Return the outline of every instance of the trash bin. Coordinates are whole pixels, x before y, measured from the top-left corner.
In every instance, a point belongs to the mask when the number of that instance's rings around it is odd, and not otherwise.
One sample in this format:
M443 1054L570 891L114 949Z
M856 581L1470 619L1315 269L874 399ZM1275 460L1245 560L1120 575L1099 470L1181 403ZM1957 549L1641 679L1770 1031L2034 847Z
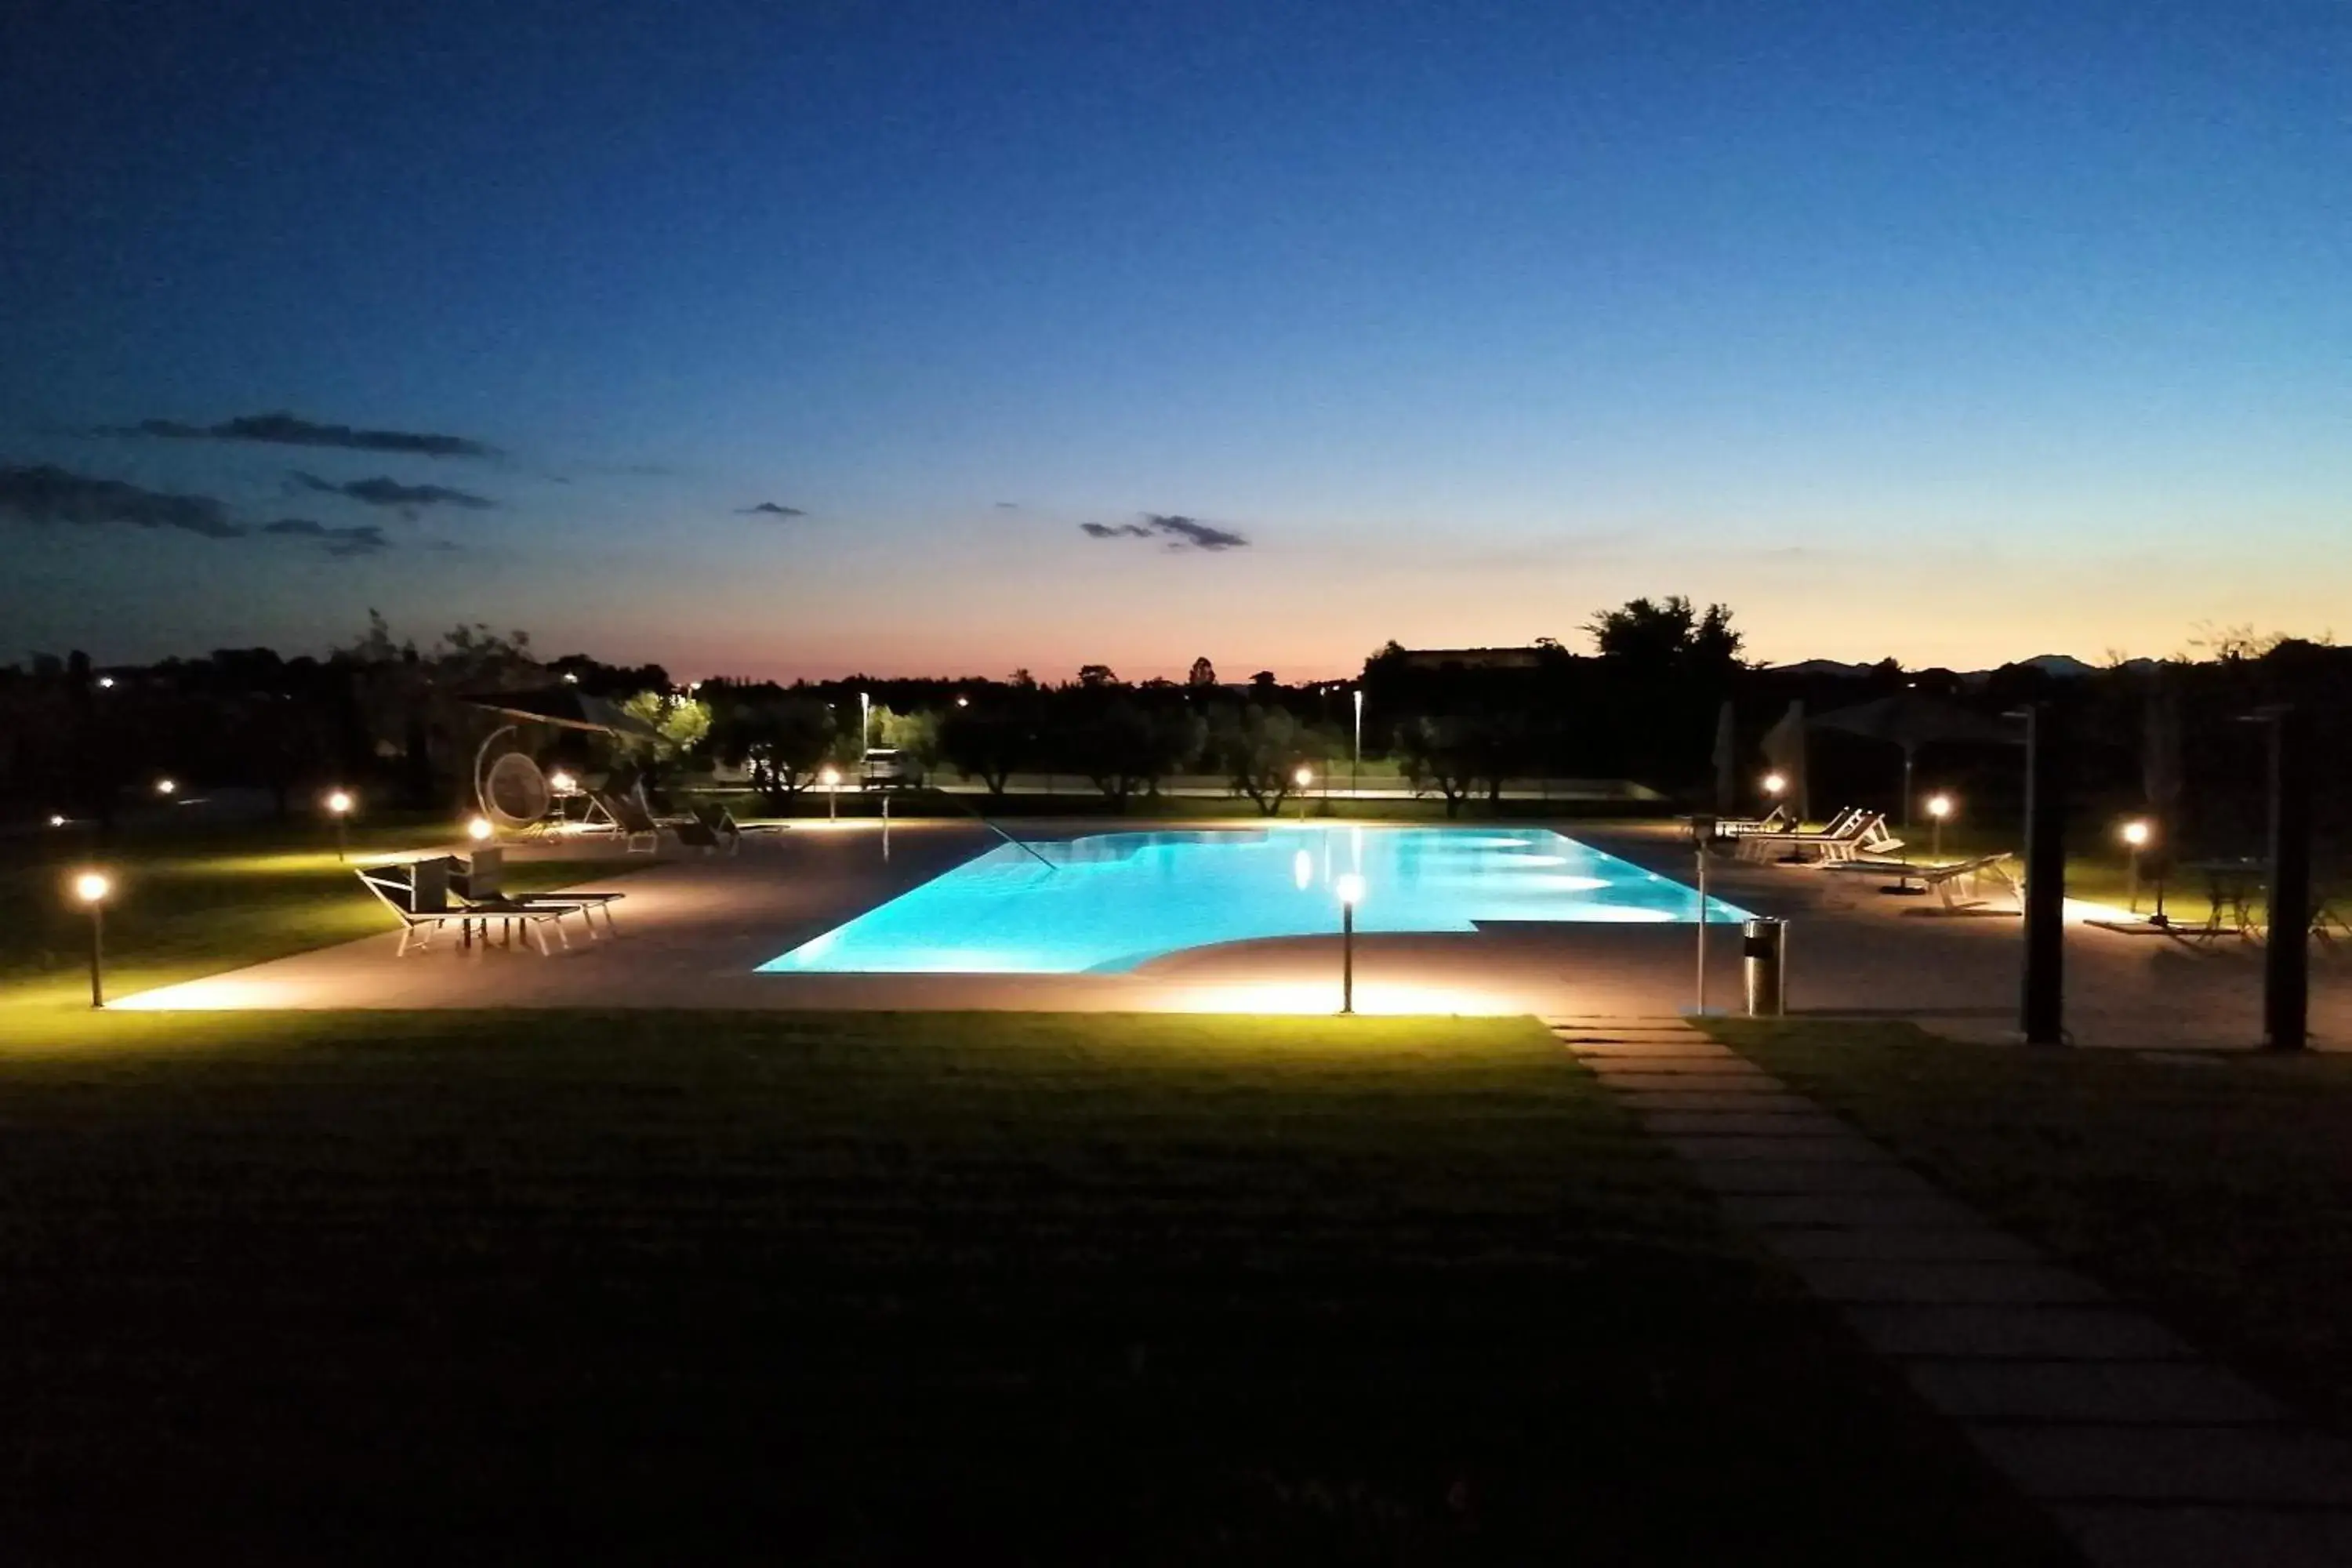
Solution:
M1787 921L1778 918L1756 917L1743 922L1743 965L1747 1015L1753 1017L1778 1017L1784 1011L1784 973Z

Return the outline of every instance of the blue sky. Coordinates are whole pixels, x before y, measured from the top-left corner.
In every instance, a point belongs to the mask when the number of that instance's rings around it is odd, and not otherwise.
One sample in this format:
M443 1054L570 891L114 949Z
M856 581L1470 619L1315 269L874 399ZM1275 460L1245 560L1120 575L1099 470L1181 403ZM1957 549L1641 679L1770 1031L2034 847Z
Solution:
M0 72L8 241L0 261L0 533L16 567L0 579L1 659L73 645L120 658L258 642L317 649L354 634L372 605L419 635L462 617L530 627L541 642L712 674L1118 669L1341 674L1377 644L1573 640L1593 607L1643 592L1727 599L1759 653L1978 664L2048 650L2171 652L2204 620L2319 632L2351 589L2352 14L2338 5L2038 5L829 4L108 6L38 4ZM166 418L196 428L281 410L319 425L459 436L495 457L89 432ZM213 500L231 533L141 524L109 489L69 510L24 469ZM494 504L372 502L294 478L453 489ZM1247 544L1189 549L1152 516L1193 518Z

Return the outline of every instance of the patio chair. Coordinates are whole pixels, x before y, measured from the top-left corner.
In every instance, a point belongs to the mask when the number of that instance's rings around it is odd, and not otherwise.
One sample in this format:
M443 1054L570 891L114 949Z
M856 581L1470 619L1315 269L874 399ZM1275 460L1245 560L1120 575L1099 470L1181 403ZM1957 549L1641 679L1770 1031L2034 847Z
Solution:
M517 908L527 910L546 909L562 912L579 911L591 939L594 939L593 913L602 911L606 919L608 934L617 934L611 906L625 896L621 892L567 889L558 892L519 894L507 891L503 885L503 850L494 847L474 850L467 864L453 876L453 889L470 905L499 914Z
M1937 892L1946 911L1958 913L1981 905L1986 900L1978 896L1983 878L1989 874L2006 886L2012 894L2021 894L2021 881L2007 869L2008 852L1976 857L1944 865L1927 865L1858 857L1823 865L1822 869L1833 873L1891 876L1896 879L1893 890ZM1964 902L1955 900L1955 891L1964 879L1969 884L1969 898Z
M1867 856L1882 858L1903 847L1903 841L1887 831L1884 815L1850 808L1834 818L1829 828L1818 833L1797 832L1747 836L1736 841L1736 849L1742 858L1763 860L1778 851L1782 858L1801 859L1805 851L1812 851L1819 864L1832 864Z
M1713 829L1718 837L1735 838L1761 834L1781 834L1794 831L1798 826L1785 804L1777 804L1763 817L1742 819L1717 818Z
M687 818L674 825L671 829L682 847L699 848L707 855L721 850L731 857L740 851L744 831L724 805L714 807L698 808Z
M612 826L612 830L624 837L625 853L638 853L641 839L645 854L657 854L662 826L642 797L633 793L604 791L591 795L594 806Z
M544 934L545 924L557 921L562 911L517 910L487 912L461 901L451 902L446 859L412 863L402 877L381 868L352 868L362 883L400 920L403 932L396 956L405 956L413 942L418 951L426 950L434 933L453 921L460 926L462 941L470 946L474 923L482 922L487 942L487 922L491 918L522 921L544 957L550 955ZM568 948L568 938L558 925L559 940Z

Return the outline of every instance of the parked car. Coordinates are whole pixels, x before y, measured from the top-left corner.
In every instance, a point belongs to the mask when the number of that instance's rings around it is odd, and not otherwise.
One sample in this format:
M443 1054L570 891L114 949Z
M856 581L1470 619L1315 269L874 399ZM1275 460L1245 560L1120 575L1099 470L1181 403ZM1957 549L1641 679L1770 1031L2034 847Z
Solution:
M919 761L895 748L872 748L866 754L862 776L862 788L916 787L923 782L923 773Z

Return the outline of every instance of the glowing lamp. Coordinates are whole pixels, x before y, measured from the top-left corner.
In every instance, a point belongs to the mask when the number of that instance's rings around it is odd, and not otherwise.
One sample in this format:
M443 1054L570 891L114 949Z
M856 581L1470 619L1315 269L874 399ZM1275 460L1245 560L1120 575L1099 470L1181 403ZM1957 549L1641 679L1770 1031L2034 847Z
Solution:
M494 830L492 824L485 816L476 816L468 821L466 830L468 837L476 843L487 842L492 837Z
M111 689L116 683L114 679L110 676L100 676L95 684L101 689Z
M51 814L48 819L49 826L54 828L66 826L68 820L67 816L62 814Z
M94 1009L104 1008L104 994L102 974L103 952L103 903L112 891L110 880L105 874L95 869L85 869L75 876L70 885L73 895L89 911L90 922L89 967L91 1005Z
M354 804L353 797L346 791L337 790L329 794L325 801L326 807L331 813L340 816L351 811Z
M1311 784L1313 776L1310 769L1305 766L1299 766L1293 774L1294 784L1300 789L1306 789Z
M1926 807L1931 817L1940 820L1949 817L1954 808L1954 802L1948 795L1938 794L1930 797L1926 804Z
M2124 825L2121 830L2121 836L2124 842L2135 850L2145 847L2152 838L2152 826L2144 819L2136 819Z
M76 875L72 884L72 889L76 898L85 905L94 905L103 901L111 892L110 879L103 873L93 870L87 870Z
M549 784L556 793L569 795L576 789L576 780L567 772L560 770L550 775Z
M1335 879L1334 889L1338 898L1344 906L1352 907L1360 901L1365 892L1364 879L1360 874L1350 872L1342 874Z
M168 796L173 795L176 790L176 782L168 776L157 780L155 786L156 791L160 795Z
M1784 775L1777 772L1766 774L1762 781L1762 786L1768 794L1777 797L1787 788L1787 781Z

